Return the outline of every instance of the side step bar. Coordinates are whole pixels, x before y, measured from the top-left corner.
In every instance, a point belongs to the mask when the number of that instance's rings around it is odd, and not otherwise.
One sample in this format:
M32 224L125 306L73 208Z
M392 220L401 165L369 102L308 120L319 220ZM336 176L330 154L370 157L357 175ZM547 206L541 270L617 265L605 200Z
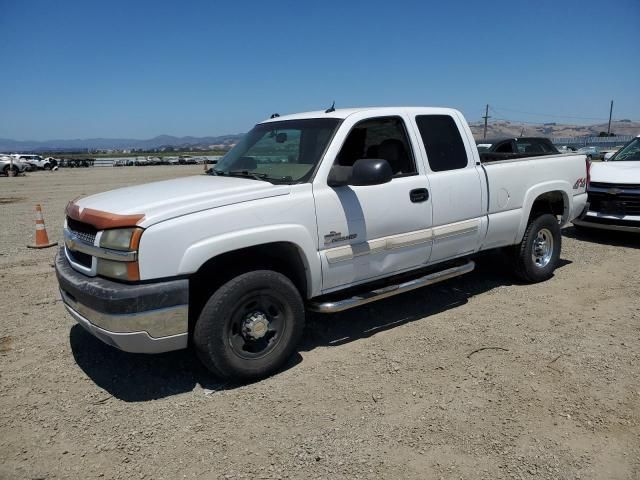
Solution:
M395 285L391 285L340 300L320 302L310 302L309 307L310 310L321 313L333 313L342 311L382 299L436 283L471 272L475 267L475 261L469 260L466 264L459 266L453 267Z

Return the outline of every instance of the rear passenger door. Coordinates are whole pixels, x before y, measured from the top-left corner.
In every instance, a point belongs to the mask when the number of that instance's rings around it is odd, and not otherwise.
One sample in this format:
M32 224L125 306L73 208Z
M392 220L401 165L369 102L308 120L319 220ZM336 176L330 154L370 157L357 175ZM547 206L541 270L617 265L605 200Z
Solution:
M479 248L481 236L486 229L486 219L484 215L483 200L481 177L481 167L475 165L471 148L476 148L463 133L463 119L447 114L427 114L414 116L415 125L420 136L422 152L427 162L433 220L433 243L430 263L444 260L472 253Z

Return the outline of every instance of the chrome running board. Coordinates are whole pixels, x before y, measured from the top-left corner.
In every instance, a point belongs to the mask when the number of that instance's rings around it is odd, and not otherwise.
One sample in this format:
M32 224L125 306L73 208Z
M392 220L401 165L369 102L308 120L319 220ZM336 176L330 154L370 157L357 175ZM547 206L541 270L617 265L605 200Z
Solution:
M387 286L340 300L331 301L309 302L309 310L321 313L333 313L342 311L382 299L436 283L471 272L475 267L475 261L469 260L466 264L431 273L425 276L407 281L399 284Z

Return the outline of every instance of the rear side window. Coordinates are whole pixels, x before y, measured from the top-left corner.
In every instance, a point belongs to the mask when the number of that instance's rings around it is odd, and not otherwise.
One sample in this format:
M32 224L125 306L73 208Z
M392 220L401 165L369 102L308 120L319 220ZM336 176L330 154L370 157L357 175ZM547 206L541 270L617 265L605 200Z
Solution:
M445 115L422 115L415 117L418 127L426 152L431 170L435 172L465 168L468 163L466 151L458 129L452 117Z
M513 149L512 142L513 141L509 140L500 145L500 146L495 149L496 153L514 153Z

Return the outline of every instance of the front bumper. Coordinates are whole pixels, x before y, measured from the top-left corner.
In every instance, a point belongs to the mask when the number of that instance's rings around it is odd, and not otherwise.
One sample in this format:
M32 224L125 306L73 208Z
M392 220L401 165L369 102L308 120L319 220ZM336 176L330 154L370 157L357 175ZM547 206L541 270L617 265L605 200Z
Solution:
M72 317L89 332L104 342L124 351L139 353L159 353L186 348L188 340L188 280L184 279L157 282L146 284L124 284L97 277L89 277L74 270L64 254L60 251L56 257L55 267L63 302Z
M578 226L608 230L631 232L640 232L640 217L636 216L614 215L607 215L591 211L587 211L585 214L573 220L573 223Z

